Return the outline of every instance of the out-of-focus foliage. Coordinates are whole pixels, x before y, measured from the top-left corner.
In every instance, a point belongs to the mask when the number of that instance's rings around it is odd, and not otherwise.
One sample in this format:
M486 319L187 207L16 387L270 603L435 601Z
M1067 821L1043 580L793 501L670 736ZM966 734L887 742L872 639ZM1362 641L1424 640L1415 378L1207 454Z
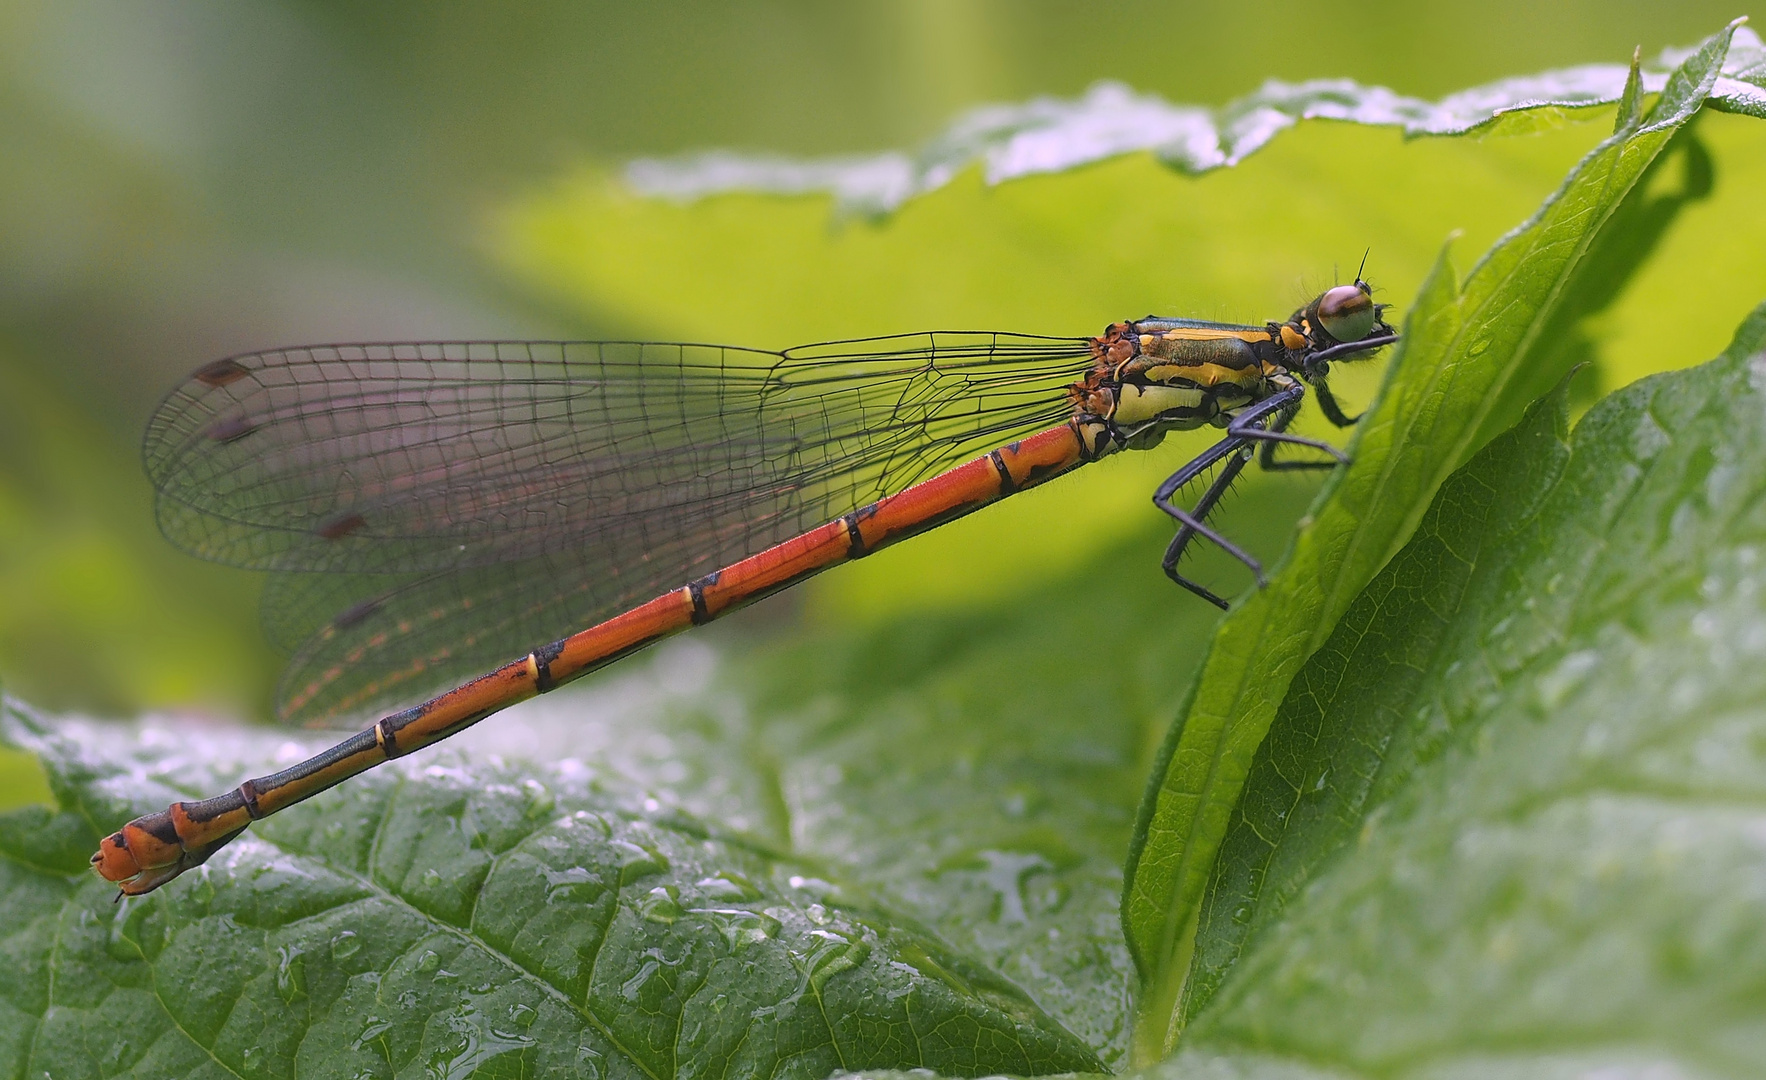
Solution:
M504 228L574 188L559 175L612 176L627 158L722 146L807 155L914 147L972 105L1080 92L1104 78L1177 102L1217 105L1254 91L1265 79L1353 78L1429 99L1500 78L1686 44L1737 13L1722 3L1659 6L1369 3L1338 20L1297 2L1269 5L882 3L839 7L787 1L756 11L702 3L650 10L612 3L528 5L521 13L418 5L13 3L0 9L0 396L30 419L0 441L1 579L30 578L0 606L0 678L40 703L124 712L140 705L264 712L275 661L256 642L250 577L155 556L135 454L137 433L158 396L196 364L230 352L312 340L512 336L659 336L674 328L762 344L953 323L1076 332L1147 311L1255 319L1283 313L1372 245L1371 271L1386 300L1408 295L1447 229L1465 227L1471 250L1524 215L1592 138L1577 127L1472 147L1304 124L1234 176L1184 180L1138 158L1100 167L1095 198L1079 176L980 192L969 175L895 224L830 231L825 201L720 200L685 215L643 203L556 227L612 235L592 249L639 264L573 283L570 268L510 253L534 244ZM1657 367L1692 333L1691 356L1716 350L1729 313L1755 298L1746 193L1766 183L1759 135L1715 116L1699 133L1718 165L1710 197L1674 217L1657 252L1593 334L1610 387ZM87 583L121 575L118 613L53 601L44 564ZM1106 520L1144 513L1138 486L1162 461L1089 508ZM896 591L870 568L841 577L839 602ZM877 239L900 252L878 274L852 274ZM1023 572L1073 564L1078 555L1057 542ZM78 470L48 462L71 441L85 450ZM695 231L754 211L747 224ZM953 537L927 558L972 545ZM115 660L92 675L90 652Z
M251 597L232 582L168 548L152 524L152 495L107 429L48 389L51 379L22 365L16 350L0 359L0 451L9 466L0 477L0 654L13 659L6 682L13 692L58 698L66 694L94 709L126 713L145 704L252 698L276 669L257 636L234 630L253 616ZM65 658L43 670L21 661L37 656ZM74 688L57 685L68 678L78 681Z
M641 193L686 200L727 193L832 194L840 212L882 213L947 184L969 166L980 165L989 184L1073 169L1134 152L1151 152L1161 163L1193 175L1237 164L1301 120L1328 120L1399 128L1408 136L1462 135L1471 132L1517 134L1553 125L1567 111L1620 102L1632 75L1627 64L1591 64L1500 80L1429 101L1341 78L1290 83L1273 78L1255 92L1215 108L1170 103L1114 81L1099 82L1078 99L1040 97L1023 104L989 106L966 113L916 153L890 152L807 160L715 150L671 160L639 159L626 168L626 181ZM1739 29L1705 104L1719 111L1766 118L1766 49L1751 30ZM1640 68L1641 87L1647 93L1661 93L1687 50L1670 49Z

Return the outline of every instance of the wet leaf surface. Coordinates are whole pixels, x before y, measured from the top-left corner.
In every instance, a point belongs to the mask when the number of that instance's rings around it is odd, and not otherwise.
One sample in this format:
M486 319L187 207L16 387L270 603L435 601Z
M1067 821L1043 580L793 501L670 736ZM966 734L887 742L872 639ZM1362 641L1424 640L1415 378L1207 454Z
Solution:
M121 903L82 866L103 822L172 796L167 783L210 783L213 763L261 769L275 759L277 739L173 740L151 729L127 748L114 730L47 726L16 707L5 717L10 739L39 753L63 810L24 809L0 822L0 896L8 913L0 1045L8 1073L32 1075L642 1076L825 1075L843 1068L916 1065L954 1074L1058 1072L1096 1067L1094 1055L1000 978L950 952L934 938L761 845L715 832L682 812L647 813L609 796L577 767L513 768L490 762L395 765L260 825L171 888Z

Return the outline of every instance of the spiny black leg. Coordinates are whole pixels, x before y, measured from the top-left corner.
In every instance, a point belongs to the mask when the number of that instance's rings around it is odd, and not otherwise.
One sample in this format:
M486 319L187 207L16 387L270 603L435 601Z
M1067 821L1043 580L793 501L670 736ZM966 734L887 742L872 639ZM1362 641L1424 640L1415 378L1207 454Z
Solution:
M1348 464L1350 460L1344 453L1328 443L1302 436L1250 426L1240 427L1236 421L1228 429L1233 435L1248 440L1265 442L1266 444L1283 443L1308 447L1328 454L1335 458L1337 463Z
M1162 565L1172 580L1224 610L1227 602L1200 585L1186 579L1176 572L1176 563L1196 535L1208 539L1252 570L1260 586L1266 585L1260 562L1205 524L1206 517L1253 455L1248 451L1256 441L1269 445L1285 442L1316 448L1346 462L1343 454L1327 444L1282 432L1287 423L1283 416L1297 410L1305 395L1305 385L1295 382L1241 412L1228 423L1228 436L1162 482L1152 499L1155 505L1179 522L1181 528L1169 547ZM1217 464L1227 462L1193 511L1186 511L1171 501L1179 490Z
M1349 417L1344 413L1320 375L1312 384L1317 397L1320 409L1327 419L1340 428L1346 428L1356 424L1362 416Z
M1216 444L1166 479L1157 489L1153 498L1154 505L1196 533L1208 539L1255 569L1258 563L1188 511L1175 505L1172 500L1177 492L1216 464L1243 448L1247 444L1242 438L1230 437Z
M1259 458L1260 467L1266 471L1296 471L1330 469L1335 467L1337 463L1333 461L1301 460L1276 462L1275 451L1282 444L1274 441L1266 441L1262 443ZM1276 415L1269 427L1269 431L1283 432L1297 414L1298 408L1292 408Z
M1281 426L1271 422L1268 428L1263 427L1264 422L1298 409L1305 393L1304 385L1296 383L1237 415L1228 425L1229 434L1241 439L1289 443L1308 447L1331 455L1339 462L1347 464L1349 459L1333 446L1314 439L1282 432Z
M1251 457L1246 447L1232 454L1220 473L1188 515L1173 514L1181 523L1178 533L1168 547L1162 562L1165 573L1177 584L1224 610L1229 607L1228 602L1200 584L1184 577L1177 571L1177 565L1189 543L1198 535L1209 535L1209 531L1198 527L1225 493ZM1259 585L1263 584L1260 565L1232 545L1222 543L1222 547L1245 562L1258 577ZM1214 535L1209 538L1220 542Z
M1222 470L1188 514L1193 518L1204 521L1215 506L1228 490L1251 457L1247 447L1229 458ZM1193 537L1201 534L1187 524L1181 526L1177 535L1169 546L1164 564L1168 574L1173 572L1179 556Z

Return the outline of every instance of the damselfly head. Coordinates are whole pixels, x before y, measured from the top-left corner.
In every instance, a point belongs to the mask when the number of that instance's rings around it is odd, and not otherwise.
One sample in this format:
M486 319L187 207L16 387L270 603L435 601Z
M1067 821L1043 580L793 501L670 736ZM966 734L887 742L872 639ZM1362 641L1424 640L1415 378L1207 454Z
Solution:
M1371 289L1365 282L1358 279L1355 284L1337 286L1323 293L1315 303L1318 326L1339 343L1356 342L1368 336L1375 329L1379 312L1371 297Z

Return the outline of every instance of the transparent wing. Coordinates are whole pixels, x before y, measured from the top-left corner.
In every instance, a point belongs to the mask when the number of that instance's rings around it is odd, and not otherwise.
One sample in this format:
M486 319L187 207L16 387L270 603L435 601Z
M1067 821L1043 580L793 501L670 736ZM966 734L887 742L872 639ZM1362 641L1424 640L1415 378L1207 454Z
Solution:
M287 722L324 726L345 717L384 712L427 697L644 601L672 586L655 584L654 559L624 563L605 561L586 551L564 551L492 566L473 566L416 577L380 575L318 575L324 586L315 592L315 574L275 574L269 579L264 598L266 621L300 614L312 619L310 632L293 642L292 655L275 691L279 718ZM718 564L688 552L683 556L694 561L688 575L708 573Z
M407 700L602 619L1069 415L1065 389L1091 366L1087 340L986 333L929 333L814 345L779 353L700 345L607 342L410 344L311 347L241 356L207 365L168 397L149 425L143 451L162 529L171 540L207 559L278 572L265 598L271 640L297 645L283 711L306 720ZM386 683L385 672L413 671L398 688L361 697L345 684Z

